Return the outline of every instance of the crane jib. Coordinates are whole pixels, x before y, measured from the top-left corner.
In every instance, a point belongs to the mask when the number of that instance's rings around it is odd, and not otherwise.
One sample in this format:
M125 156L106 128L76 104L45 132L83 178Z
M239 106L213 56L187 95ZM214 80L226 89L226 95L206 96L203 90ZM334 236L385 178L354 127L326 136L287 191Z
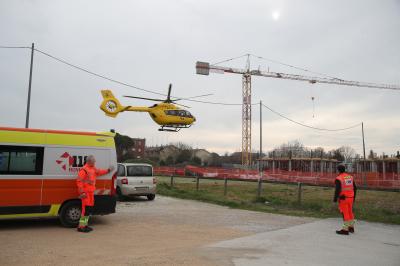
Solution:
M224 72L224 73L241 74L248 74L256 76L285 79L293 80L306 81L310 82L312 84L319 83L340 85L372 88L385 89L396 90L400 90L400 85L388 84L384 84L365 82L346 80L335 78L314 77L294 74L290 74L274 72L255 70L249 70L241 69L211 65L205 62L197 62L196 65L197 74L208 75L210 71L219 73Z

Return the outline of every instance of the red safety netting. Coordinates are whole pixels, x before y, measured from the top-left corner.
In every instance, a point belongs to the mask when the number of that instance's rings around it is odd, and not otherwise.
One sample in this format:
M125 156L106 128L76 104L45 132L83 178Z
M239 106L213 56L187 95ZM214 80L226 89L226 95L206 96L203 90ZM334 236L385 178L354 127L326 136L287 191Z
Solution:
M183 168L169 167L155 167L154 170L155 175L174 176L197 176L205 178L210 178L223 179L225 178L241 180L257 180L261 177L259 171L255 170L231 169L212 167L198 167L189 165ZM300 182L305 184L329 186L333 186L336 173L316 172L290 171L277 169L271 170L263 171L262 176L263 180L269 181L280 182L295 183ZM352 173L358 185L366 185L370 188L389 189L400 189L400 175L396 173L389 173L367 172L365 181L361 173Z

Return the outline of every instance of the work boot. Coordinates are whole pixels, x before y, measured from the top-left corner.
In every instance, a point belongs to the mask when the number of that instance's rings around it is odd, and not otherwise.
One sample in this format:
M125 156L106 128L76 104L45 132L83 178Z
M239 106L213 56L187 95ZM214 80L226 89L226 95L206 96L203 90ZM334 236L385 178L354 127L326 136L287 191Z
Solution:
M336 233L340 235L349 235L349 231L342 229L341 230L337 230Z
M87 233L91 231L91 230L87 228L89 227L78 227L77 230L78 232Z
M87 230L88 230L90 231L88 232L93 231L93 228L89 226L86 226Z
M349 227L349 231L350 233L354 233L355 232L354 227Z

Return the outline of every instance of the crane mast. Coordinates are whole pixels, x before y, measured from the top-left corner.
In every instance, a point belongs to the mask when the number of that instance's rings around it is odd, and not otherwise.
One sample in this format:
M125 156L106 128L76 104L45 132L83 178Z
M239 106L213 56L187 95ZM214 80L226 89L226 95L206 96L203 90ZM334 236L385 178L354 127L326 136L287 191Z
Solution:
M251 76L257 76L282 79L304 81L309 82L313 84L317 83L341 85L348 86L364 87L373 88L393 90L400 90L400 86L398 85L362 82L332 78L316 77L293 74L274 72L255 70L250 70L250 66L249 55L247 55L247 64L246 69L235 68L212 65L206 62L196 62L196 73L200 75L209 75L210 72L222 74L226 73L237 74L242 74L242 165L247 166L251 166L251 89Z

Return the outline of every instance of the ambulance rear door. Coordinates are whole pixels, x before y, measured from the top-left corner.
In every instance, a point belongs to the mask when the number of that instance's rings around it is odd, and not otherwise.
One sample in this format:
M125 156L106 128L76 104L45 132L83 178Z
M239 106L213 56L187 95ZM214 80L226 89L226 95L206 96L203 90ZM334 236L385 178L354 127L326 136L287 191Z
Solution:
M9 144L0 144L0 215L30 214L35 213L45 213L49 211L41 207L41 190L42 184L43 162L44 146Z

